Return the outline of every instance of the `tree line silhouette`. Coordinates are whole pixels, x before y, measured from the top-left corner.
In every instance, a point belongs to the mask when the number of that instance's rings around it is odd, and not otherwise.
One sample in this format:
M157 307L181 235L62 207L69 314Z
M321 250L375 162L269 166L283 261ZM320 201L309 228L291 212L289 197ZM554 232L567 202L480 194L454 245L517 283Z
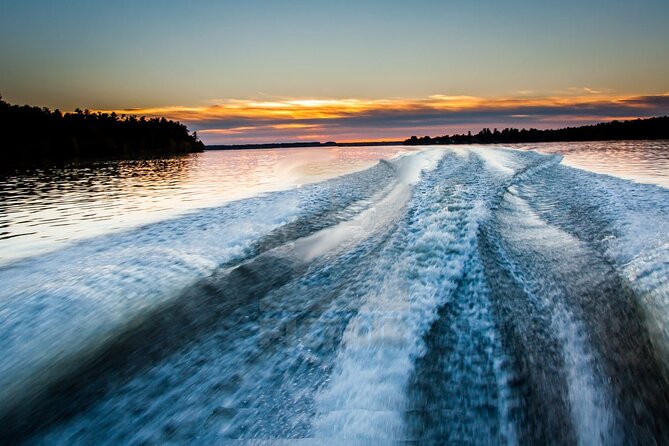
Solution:
M47 108L24 105L12 105L0 99L0 130L2 134L2 162L6 167L35 165L52 162L99 159L122 159L145 158L165 155L198 152L204 150L204 144L199 141L195 132L191 135L185 125L165 118L149 118L78 110L72 113L63 113L57 109L52 111Z
M420 137L413 136L403 142L410 145L451 144L466 144L523 143L579 141L662 139L669 139L669 116L640 119L625 121L614 121L592 125L547 130L506 128L501 131L495 128L492 132L489 128L483 128L479 133L474 135L470 131L466 134L458 134L433 137L428 136Z

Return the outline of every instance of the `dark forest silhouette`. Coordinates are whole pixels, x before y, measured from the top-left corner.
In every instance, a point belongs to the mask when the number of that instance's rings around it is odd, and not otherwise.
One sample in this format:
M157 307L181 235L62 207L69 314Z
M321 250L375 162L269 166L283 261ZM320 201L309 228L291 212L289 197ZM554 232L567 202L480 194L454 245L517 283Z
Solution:
M197 134L190 135L185 125L163 118L150 118L84 111L78 109L72 113L64 113L60 111L26 105L22 106L8 104L0 98L0 129L2 133L1 154L4 167L36 165L46 163L99 159L122 159L145 158L174 154L180 154L203 151L205 145L197 139Z
M612 140L669 139L669 116L641 119L625 121L614 121L592 125L549 130L505 128L502 132L496 129L492 131L488 128L484 128L477 134L460 134L432 137L428 136L420 137L413 136L403 142L407 144L412 145L447 144L469 144L520 143Z

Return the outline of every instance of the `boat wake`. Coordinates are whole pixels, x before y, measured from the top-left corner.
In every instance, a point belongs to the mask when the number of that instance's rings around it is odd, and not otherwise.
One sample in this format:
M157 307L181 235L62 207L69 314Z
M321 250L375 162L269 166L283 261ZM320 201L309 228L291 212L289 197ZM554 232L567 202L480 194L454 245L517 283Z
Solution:
M408 442L472 444L650 444L669 442L669 190L562 166L560 156L502 149L451 147L412 153L359 172L289 191L268 194L132 230L80 242L59 251L0 267L0 433L3 441L37 444L94 443L223 443L227 442L337 444Z

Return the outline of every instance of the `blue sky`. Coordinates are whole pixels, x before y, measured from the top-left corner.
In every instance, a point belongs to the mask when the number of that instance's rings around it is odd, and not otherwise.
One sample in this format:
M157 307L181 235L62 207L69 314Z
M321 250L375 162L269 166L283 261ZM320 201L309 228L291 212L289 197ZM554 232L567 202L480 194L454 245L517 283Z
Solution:
M126 1L104 2L70 1L0 0L0 93L10 102L35 104L68 110L76 108L105 109L204 107L236 101L272 102L306 99L388 101L392 104L426 99L435 95L476 97L480 99L569 97L587 94L600 95L603 102L636 96L664 95L669 92L669 2L665 0L613 1L383 1ZM452 114L446 120L415 123L417 128L451 128ZM470 111L456 125L479 127L481 115L472 120ZM257 133L237 133L233 138L256 140ZM559 120L535 122L528 118L527 124L548 125L560 124ZM294 128L292 134L276 133L278 138L301 136ZM232 139L219 132L217 142ZM370 136L377 139L385 136L375 130ZM584 118L607 118L602 113Z

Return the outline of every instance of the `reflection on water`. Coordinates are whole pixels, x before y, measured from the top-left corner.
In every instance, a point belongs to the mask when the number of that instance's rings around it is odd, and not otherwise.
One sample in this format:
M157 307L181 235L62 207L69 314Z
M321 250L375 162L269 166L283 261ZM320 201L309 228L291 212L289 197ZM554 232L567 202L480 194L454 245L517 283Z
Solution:
M642 183L653 184L669 187L669 140L659 140L655 141L609 141L575 142L541 143L517 145L514 147L535 150L545 153L560 153L564 155L563 163L570 166L619 177Z
M383 158L391 158L419 148L395 146L378 147L274 149L260 150L212 151L188 156L153 160L108 162L93 166L73 166L34 171L0 178L0 263L54 249L63 243L156 221L192 210L323 180L368 167ZM669 141L619 141L615 142L547 143L517 145L511 147L564 154L564 163L571 166L643 182L669 187Z
M194 209L218 205L230 201L319 181L369 167L382 158L390 158L414 149L395 146L396 147L326 148L263 150L214 151L180 157L150 160L105 162L94 166L71 166L48 169L37 169L17 175L0 177L0 263L52 250L64 243L156 221Z

